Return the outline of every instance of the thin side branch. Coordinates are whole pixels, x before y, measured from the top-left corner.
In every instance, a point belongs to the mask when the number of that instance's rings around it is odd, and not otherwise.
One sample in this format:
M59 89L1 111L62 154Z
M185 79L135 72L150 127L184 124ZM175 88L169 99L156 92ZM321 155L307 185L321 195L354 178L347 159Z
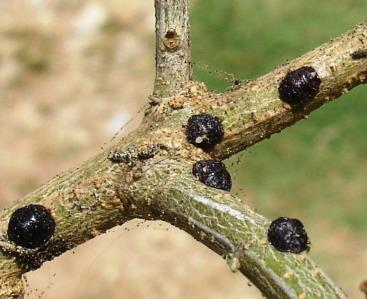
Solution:
M174 95L184 87L191 79L191 59L190 38L188 0L155 0L156 22L156 75L153 95L157 97L166 97Z

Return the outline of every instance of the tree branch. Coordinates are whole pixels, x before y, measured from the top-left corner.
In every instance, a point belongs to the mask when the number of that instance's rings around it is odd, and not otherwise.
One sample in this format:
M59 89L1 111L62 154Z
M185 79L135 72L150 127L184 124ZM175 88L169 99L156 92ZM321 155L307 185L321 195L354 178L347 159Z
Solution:
M21 287L21 275L26 272L40 267L42 263L90 239L112 227L120 224L129 219L128 215L134 214L125 210L116 190L117 180L122 182L126 180L129 172L123 173L116 171L103 153L92 160L88 161L78 168L57 176L48 183L29 195L24 199L11 207L2 211L0 217L1 239L0 245L3 251L0 257L0 298L19 298L23 291ZM56 222L56 230L53 237L46 247L35 249L26 249L16 246L8 241L6 236L7 226L11 214L16 208L33 203L38 203L50 209Z
M57 176L45 185L0 213L0 298L18 298L22 295L21 275L60 254L131 218L164 219L187 231L216 252L226 256L234 269L238 266L263 292L273 298L292 298L312 294L340 299L344 296L322 272L307 258L277 252L263 240L267 220L253 212L230 195L202 186L192 178L190 165L195 161L214 157L223 159L279 131L306 116L313 110L332 99L337 97L366 80L367 60L359 55L357 60L352 53L361 52L367 43L367 23L363 23L344 35L254 81L222 94L209 93L203 84L189 81L190 75L187 1L157 1L157 76L154 95L162 102L148 109L143 123L139 129L76 169ZM17 247L8 240L6 232L10 214L18 208L30 203L43 205L51 210L56 222L56 231L50 241L43 247L31 250ZM314 67L322 81L319 93L314 100L300 109L292 107L279 100L278 87L280 81L288 71L305 65ZM184 128L190 116L202 112L214 114L222 120L225 133L224 141L209 153L195 147L187 142ZM167 32L172 29L177 35ZM159 62L165 65L159 68Z
M186 137L180 127L183 119L188 119L192 114L203 113L208 113L219 117L223 123L225 135L223 141L210 153L213 158L225 159L278 132L300 120L307 118L310 113L328 102L341 96L356 86L366 83L367 73L367 58L355 59L352 54L365 48L367 44L367 22L364 22L341 36L300 57L280 66L273 71L261 77L226 92L217 94L208 92L202 84L193 85L172 99L166 99L164 104L172 109L181 108L180 113L175 115L170 125L176 124L176 129L183 133L176 138L182 138L183 143ZM289 71L298 69L303 66L313 66L321 80L320 90L315 98L304 106L294 107L280 100L278 91L279 83Z
M223 95L214 96L210 101L214 113L221 116L224 120L226 135L225 140L219 146L215 155L221 158L228 157L278 132L300 120L306 118L314 110L346 93L356 86L366 83L367 71L367 59L355 59L353 54L367 48L367 22L363 22L348 32L313 50L300 57L282 65L273 71L251 82L236 90L230 91ZM306 105L298 108L292 107L279 99L278 87L281 80L289 71L298 69L303 66L310 66L315 69L321 81L320 89L316 97Z
M156 22L156 74L154 90L154 96L159 97L166 97L174 95L186 85L191 79L191 58L188 3L188 0L155 0Z
M158 219L165 220L189 233L196 239L226 259L230 267L234 272L239 270L251 280L262 292L268 298L346 298L346 296L306 254L298 255L287 253L282 253L274 249L267 241L267 229L270 223L262 216L257 214L239 199L227 193L210 188L199 182L191 174L192 164L185 162L167 160L157 166L156 171L162 174L164 169L170 169L170 173L166 178L166 183L162 189L157 190L156 199L152 204L152 208L155 212L154 216Z

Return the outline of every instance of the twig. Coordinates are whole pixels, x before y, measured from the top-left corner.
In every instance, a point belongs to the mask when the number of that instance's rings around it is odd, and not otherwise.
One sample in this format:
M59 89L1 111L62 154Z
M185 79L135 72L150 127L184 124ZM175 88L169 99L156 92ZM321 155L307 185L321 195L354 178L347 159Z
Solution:
M156 74L154 90L154 95L158 97L165 97L172 96L185 86L191 79L191 60L189 19L188 6L188 0L155 0L156 22Z

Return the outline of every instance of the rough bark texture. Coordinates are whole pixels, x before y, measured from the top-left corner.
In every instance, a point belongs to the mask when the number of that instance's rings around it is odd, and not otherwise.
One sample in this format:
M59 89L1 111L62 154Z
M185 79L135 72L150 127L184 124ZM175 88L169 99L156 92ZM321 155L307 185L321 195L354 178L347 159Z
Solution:
M255 80L221 94L209 93L203 84L189 81L191 75L187 0L174 0L164 1L156 0L157 34L157 75L154 98L139 129L77 168L59 175L37 190L0 213L1 250L0 257L0 298L20 298L23 292L21 276L27 271L40 267L43 263L113 227L134 218L157 219L165 220L188 232L195 238L225 258L233 271L241 270L268 298L346 298L343 293L305 254L299 255L278 252L267 243L266 232L269 222L229 193L204 186L191 175L192 164L198 160L211 158L224 159L264 139L303 118L322 105L366 81L367 58L356 58L352 53L365 51L367 43L367 23L360 24L345 34ZM42 248L31 250L18 247L8 241L6 233L8 220L12 212L20 207L31 203L38 203L50 208L56 221L56 231L50 241ZM318 95L306 106L295 108L279 100L278 85L287 72L303 66L313 66L322 81ZM222 119L225 133L224 140L210 152L205 152L188 143L185 134L185 124L190 116L200 112L210 113ZM178 42L178 48L167 50L173 45L169 42Z
M155 0L156 18L156 76L153 96L158 97L165 97L174 95L179 90L183 88L191 78L191 57L190 46L189 23L188 0Z

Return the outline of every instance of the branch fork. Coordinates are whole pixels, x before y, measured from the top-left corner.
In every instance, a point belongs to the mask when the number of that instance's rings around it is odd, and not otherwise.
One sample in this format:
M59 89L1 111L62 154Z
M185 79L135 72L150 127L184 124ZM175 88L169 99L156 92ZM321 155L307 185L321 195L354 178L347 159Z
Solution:
M155 0L156 16L156 77L153 95L143 123L137 130L77 168L57 176L34 192L0 212L0 298L20 298L24 293L21 276L26 272L109 229L133 218L155 219L164 220L186 231L199 241L226 259L231 270L243 272L268 298L346 298L346 296L306 254L299 255L277 252L267 241L268 220L254 211L230 193L205 186L192 175L192 168L195 161L213 159L222 160L290 126L324 104L338 97L358 85L366 82L367 64L365 49L367 42L367 21L337 38L257 79L218 94L207 91L203 84L192 81L191 74L188 0ZM50 209L56 222L56 233L43 247L27 252L8 241L6 232L10 215L19 207L35 203L40 204ZM315 98L297 110L280 100L278 90L279 84L289 71L298 69L304 66L314 67L321 80L321 86ZM190 115L207 112L221 120L224 130L224 137L221 143L208 152L187 143L185 128Z

